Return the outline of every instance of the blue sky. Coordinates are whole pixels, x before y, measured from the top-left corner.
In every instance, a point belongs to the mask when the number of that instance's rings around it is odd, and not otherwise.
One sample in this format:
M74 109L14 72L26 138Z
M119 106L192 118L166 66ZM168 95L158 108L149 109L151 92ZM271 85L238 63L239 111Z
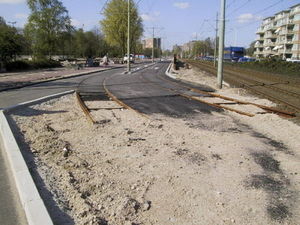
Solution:
M162 45L163 49L172 49L172 46L176 44L181 45L192 40L203 40L208 37L215 38L216 15L221 9L221 0L134 0L137 5L144 24L144 38L151 37L154 29L154 36L162 38ZM251 42L255 40L255 32L260 25L263 19L283 10L286 10L300 2L299 0L226 0L226 19L225 46L239 46L248 47ZM78 28L82 28L86 31L91 30L94 26L99 26L99 22L104 16L100 13L105 3L110 0L60 0L67 9L72 20L73 25ZM15 27L23 27L30 12L25 0L0 0L0 14L7 22L16 22Z

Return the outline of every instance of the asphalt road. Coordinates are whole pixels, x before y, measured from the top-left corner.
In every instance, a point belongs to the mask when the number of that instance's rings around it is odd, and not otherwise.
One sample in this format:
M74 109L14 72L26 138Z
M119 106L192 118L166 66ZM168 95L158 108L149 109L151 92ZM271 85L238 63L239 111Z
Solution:
M158 78L158 76L168 79L165 75L165 72L169 63L165 62L162 62L150 67L130 75L116 74L110 77L104 82L108 90L117 98L132 108L144 114L148 114L149 115L155 113L163 114L168 116L177 117L186 117L191 116L196 113L210 113L214 111L222 111L221 109L199 102L191 100L180 95L181 94L192 96L194 97L198 96L202 96L206 95L189 90L193 88L205 91L215 91L211 88L204 85L195 86L191 84L184 84L190 88L188 88L170 83L162 79ZM177 81L176 84L183 84L182 82Z

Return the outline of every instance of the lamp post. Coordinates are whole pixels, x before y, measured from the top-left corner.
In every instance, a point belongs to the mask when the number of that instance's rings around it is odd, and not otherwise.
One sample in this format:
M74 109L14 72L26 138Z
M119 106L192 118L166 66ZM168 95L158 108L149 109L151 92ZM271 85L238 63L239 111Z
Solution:
M219 49L218 65L218 69L217 80L218 86L221 90L222 86L223 78L223 57L224 45L225 27L225 8L226 0L221 0L221 8L220 25L220 32Z
M131 72L130 71L130 0L128 0L128 27L127 42L127 73Z

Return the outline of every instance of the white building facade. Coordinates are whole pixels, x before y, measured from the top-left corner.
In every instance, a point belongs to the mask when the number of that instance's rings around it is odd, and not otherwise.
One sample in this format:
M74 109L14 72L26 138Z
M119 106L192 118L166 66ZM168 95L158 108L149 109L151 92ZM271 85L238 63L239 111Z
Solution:
M263 20L263 22L256 32L257 36L255 45L254 46L255 50L254 54L257 58L270 57L276 56L285 59L300 59L300 3L287 10L282 11L272 16L268 17Z

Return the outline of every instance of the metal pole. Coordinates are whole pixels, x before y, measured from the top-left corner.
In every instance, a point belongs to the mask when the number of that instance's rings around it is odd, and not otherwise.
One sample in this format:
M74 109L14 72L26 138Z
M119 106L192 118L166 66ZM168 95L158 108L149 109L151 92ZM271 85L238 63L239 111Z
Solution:
M131 72L130 71L130 0L128 0L128 33L127 37L128 35L127 40L127 73Z
M221 8L220 25L220 32L219 49L218 66L218 72L217 76L218 86L221 90L222 86L223 78L223 54L224 48L225 24L225 10L226 0L221 0Z
M153 28L153 37L152 50L152 63L154 63L154 26Z
M217 51L217 44L218 30L218 11L216 14L216 29L215 42L214 57L214 67L216 67L216 63Z

